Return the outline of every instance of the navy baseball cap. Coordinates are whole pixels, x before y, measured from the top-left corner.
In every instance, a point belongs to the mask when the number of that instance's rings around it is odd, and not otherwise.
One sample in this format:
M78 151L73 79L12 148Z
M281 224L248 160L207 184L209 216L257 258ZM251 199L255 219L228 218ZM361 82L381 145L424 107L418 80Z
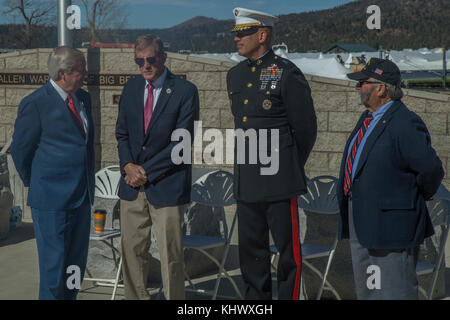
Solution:
M385 59L375 58L371 58L364 68L359 72L355 72L347 74L347 77L353 80L359 81L366 80L369 78L373 78L392 85L399 86L401 85L401 75L400 70L395 63L389 60Z

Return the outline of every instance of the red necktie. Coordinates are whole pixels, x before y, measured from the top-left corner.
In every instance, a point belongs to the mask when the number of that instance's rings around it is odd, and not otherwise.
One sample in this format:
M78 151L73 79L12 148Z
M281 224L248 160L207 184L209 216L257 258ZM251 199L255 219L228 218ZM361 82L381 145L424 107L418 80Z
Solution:
M153 109L153 101L154 97L153 96L153 88L154 88L150 83L148 84L147 85L147 89L148 93L146 103L144 109L144 130L145 128L144 135L145 135L147 131L152 115Z
M361 127L358 132L356 139L355 139L348 157L345 166L345 171L344 192L346 196L351 188L351 183L352 169L357 150L366 131L370 123L373 119L372 113L368 113L365 118Z
M68 96L66 102L67 105L71 112L73 118L75 122L83 137L85 138L85 133L82 121L80 117L80 116L75 108L75 106L71 94L68 94Z

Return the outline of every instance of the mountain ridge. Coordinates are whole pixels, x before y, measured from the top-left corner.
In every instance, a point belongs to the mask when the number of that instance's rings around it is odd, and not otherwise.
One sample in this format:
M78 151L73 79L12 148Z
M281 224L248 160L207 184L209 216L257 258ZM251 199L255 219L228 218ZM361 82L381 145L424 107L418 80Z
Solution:
M322 51L336 43L364 43L376 48L381 46L385 49L400 50L404 48L418 49L424 47L432 48L437 47L450 46L450 18L450 0L359 0L323 10L281 15L274 27L274 43L286 43L290 52ZM103 30L99 33L101 42L109 42L134 43L137 36L146 33L151 33L160 37L165 42L170 44L169 51L189 50L193 52L204 51L221 53L235 51L234 35L230 31L234 24L234 19L220 20L202 16L198 16L172 27L161 29L139 29ZM38 27L34 47L53 47L57 45L56 27ZM367 7L374 4L379 6L381 11L381 30L368 30L366 22L370 14L366 13ZM3 26L0 29L0 47L9 48L17 48L18 44L8 39L8 30L21 29L16 25ZM83 42L89 42L87 29L83 29L73 33L74 45L80 47Z

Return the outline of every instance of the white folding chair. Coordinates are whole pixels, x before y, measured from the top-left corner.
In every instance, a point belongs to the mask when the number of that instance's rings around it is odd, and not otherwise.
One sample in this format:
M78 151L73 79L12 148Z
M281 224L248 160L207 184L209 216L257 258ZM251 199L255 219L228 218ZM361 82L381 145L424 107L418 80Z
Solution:
M210 291L197 288L185 270L185 276L191 288L187 287L186 290L195 292L201 294L206 294L211 295L214 301L218 296L218 291L220 283L222 277L226 277L231 283L239 298L243 299L241 292L233 279L224 267L228 254L231 240L236 223L237 215L235 211L233 218L227 237L216 237L197 235L184 235L183 240L184 250L195 250L203 254L215 264L218 268L217 278L215 283L214 290ZM233 195L233 175L228 172L219 170L209 173L205 180L192 186L191 201L213 207L223 207L231 205L235 202ZM207 250L213 248L219 248L224 247L224 253L220 260L210 254Z
M427 292L423 287L419 286L419 290L427 300L432 300L434 291L441 266L444 262L445 247L449 231L450 201L446 199L441 199L435 195L435 199L427 202L427 206L429 210L431 219L436 232L436 234L431 238L435 245L437 257L433 263L421 261L418 261L416 268L416 272L418 276L422 276L432 274L432 278L430 287Z
M90 236L90 240L96 241L100 241L110 248L111 248L115 265L117 269L115 279L110 279L94 278L88 268L86 270L88 277L83 278L86 281L92 281L97 286L104 286L113 287L113 291L111 300L115 299L116 292L118 287L123 287L123 285L119 285L119 282L122 269L122 257L118 249L114 245L113 240L121 235L120 229L113 229L105 229L101 234L91 232ZM120 178L120 166L116 165L103 168L95 174L95 196L100 198L114 200L119 200L118 193L118 189ZM118 261L117 257L120 257Z
M308 193L303 195L298 198L298 205L299 209L303 209L306 215L315 215L334 216L339 214L339 209L336 194L336 186L338 179L332 176L318 176L308 181ZM301 243L302 263L315 273L322 279L316 299L320 300L323 290L330 290L339 301L340 296L333 286L327 281L327 277L334 255L338 241L337 231L331 246L323 246L307 243ZM307 261L313 259L327 257L327 264L325 269L322 273L313 265ZM272 256L272 266L276 271L275 259L279 254L274 244L270 248Z

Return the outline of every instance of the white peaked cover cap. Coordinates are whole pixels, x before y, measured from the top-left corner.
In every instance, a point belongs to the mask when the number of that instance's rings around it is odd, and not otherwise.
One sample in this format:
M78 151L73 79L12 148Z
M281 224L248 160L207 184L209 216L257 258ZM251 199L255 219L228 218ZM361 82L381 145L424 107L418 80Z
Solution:
M232 9L235 17L235 25L232 31L239 31L248 29L252 27L265 27L263 26L272 27L278 18L269 14L263 12L237 7L239 8Z

